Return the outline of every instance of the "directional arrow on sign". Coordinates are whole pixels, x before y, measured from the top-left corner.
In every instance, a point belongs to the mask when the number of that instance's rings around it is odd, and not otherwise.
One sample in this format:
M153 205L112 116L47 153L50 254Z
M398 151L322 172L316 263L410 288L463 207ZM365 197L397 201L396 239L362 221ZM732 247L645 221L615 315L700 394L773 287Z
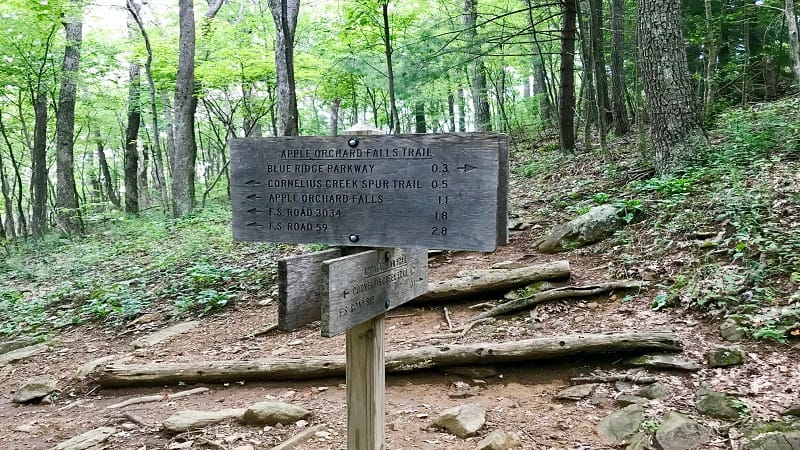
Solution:
M470 165L471 164L466 164L463 166L457 167L457 169L464 172L465 173L469 172L478 168L478 167Z
M260 209L256 208L252 208L247 210L248 213L254 214L262 212Z
M256 194L251 194L246 197L248 200L261 199L262 197Z

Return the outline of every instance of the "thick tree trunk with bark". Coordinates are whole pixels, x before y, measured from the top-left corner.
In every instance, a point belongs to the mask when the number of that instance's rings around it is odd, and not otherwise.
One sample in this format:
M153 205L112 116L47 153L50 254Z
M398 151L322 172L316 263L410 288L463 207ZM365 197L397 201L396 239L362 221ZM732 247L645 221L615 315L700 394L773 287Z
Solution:
M575 48L577 5L577 0L563 0L563 23L561 33L560 95L559 108L559 140L561 151L565 153L574 153L575 145L574 119L575 113L574 54Z
M125 196L125 212L133 214L137 214L139 210L138 168L138 136L141 117L139 99L140 101L140 66L136 63L131 63L129 67L129 90L128 103L127 126L125 132L124 174Z
M31 182L32 204L31 231L34 237L43 237L48 228L47 211L48 187L48 180L46 154L47 144L47 98L46 93L40 92L34 95L34 138L31 157Z
M386 352L385 358L385 372L398 373L452 366L503 364L589 355L645 353L651 351L669 352L682 350L682 346L676 335L666 332L647 332L643 333L599 334L582 334L531 339L498 343L481 343L448 345L424 347L408 350ZM125 387L149 385L208 383L222 383L234 381L277 380L297 380L341 376L345 374L345 355L334 356L253 360L249 361L217 361L182 363L166 363L146 365L111 365L104 368L99 377L100 385L104 387Z
M621 136L627 134L630 130L630 123L628 117L625 101L625 95L626 89L624 63L624 26L625 4L625 0L612 0L611 14L612 16L612 38L611 61L612 83L612 112L614 124L614 131L617 136Z
M680 0L639 0L638 5L638 24L639 58L645 93L647 98L651 140L653 145L653 165L659 175L677 171L684 167L689 158L706 144L703 131L700 127L689 76L682 28Z
M6 216L4 226L6 230L6 238L13 240L16 236L16 228L13 210L14 205L11 197L12 191L9 185L6 175L5 162L4 163L2 152L0 152L0 190L2 193ZM9 151L9 155L13 156L13 147L9 139L2 116L2 111L0 111L0 134Z
M425 116L425 106L423 102L416 102L414 105L415 132L416 133L426 133L427 129L426 121Z
M195 166L197 149L195 140L194 119L197 103L195 92L194 62L195 58L195 26L193 0L179 0L179 54L174 106L174 120L175 146L172 164L173 217L179 218L193 211L196 202L195 195Z
M0 110L0 133L9 151L9 155L14 173L16 192L17 220L19 227L16 234L24 239L27 235L27 224L23 202L23 186L20 168L20 165L17 160L14 152L14 148L9 138L2 115ZM12 203L7 203L7 208ZM11 191L14 191L13 186Z
M280 136L297 136L299 131L294 69L294 40L299 8L299 0L268 0L269 6L272 14L276 29L275 58L276 62L278 105L278 131Z
M477 0L465 0L462 20L465 31L465 35L469 43L469 50L471 61L469 65L469 75L471 86L471 93L472 97L476 132L481 132L492 131L487 89L486 71L481 51L480 44L477 40Z
M792 67L795 77L796 86L800 89L800 32L798 29L798 23L796 13L796 4L795 0L785 0L784 10L787 23L789 41L790 45L790 51L793 63Z
M78 198L74 175L74 159L73 155L76 89L76 79L78 71L82 38L82 21L78 18L65 23L66 43L65 52L62 66L61 85L59 94L56 129L57 138L56 145L57 188L56 203L57 220L61 228L68 234L77 234L82 233L83 226L78 203Z
M462 132L466 132L466 102L463 88L458 88L456 91L456 103L458 110L458 131L464 133Z
M330 130L331 136L338 136L339 132L338 130L339 124L339 115L340 111L341 99L336 98L332 101L331 105L331 109Z

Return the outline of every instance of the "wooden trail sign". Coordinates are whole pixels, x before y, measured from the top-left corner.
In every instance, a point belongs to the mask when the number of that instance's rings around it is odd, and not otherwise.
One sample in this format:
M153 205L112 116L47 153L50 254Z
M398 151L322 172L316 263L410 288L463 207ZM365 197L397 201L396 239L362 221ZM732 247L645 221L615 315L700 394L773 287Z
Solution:
M326 250L284 258L278 260L278 280L279 290L278 329L285 331L290 331L320 319L323 299L328 297L328 287L325 281L322 263L327 260L340 257L344 254L342 248L334 248Z
M329 299L321 304L322 336L330 337L340 334L357 325L405 303L425 293L427 289L428 277L427 249L376 249L325 261L322 266Z
M443 134L439 135L370 135L346 137L295 137L234 139L230 141L233 224L233 232L235 240L326 244L352 246L420 248L491 251L507 242L507 200L508 153L506 136L487 134Z

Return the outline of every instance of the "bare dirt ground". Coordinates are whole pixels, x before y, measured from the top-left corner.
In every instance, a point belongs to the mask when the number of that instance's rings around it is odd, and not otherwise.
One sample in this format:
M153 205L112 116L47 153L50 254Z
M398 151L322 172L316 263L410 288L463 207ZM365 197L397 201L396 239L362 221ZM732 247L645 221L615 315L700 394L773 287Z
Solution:
M346 449L346 403L343 377L300 382L245 382L207 385L211 391L183 398L111 409L107 406L132 397L176 392L192 386L123 389L102 389L95 380L75 381L72 375L81 364L108 355L130 356L133 363L184 362L204 360L244 360L277 356L336 355L345 353L344 337L322 338L316 323L290 333L272 332L252 338L253 334L277 321L277 302L275 290L258 297L240 299L224 312L202 319L198 327L150 348L134 349L131 341L155 330L146 323L123 332L95 326L67 327L56 334L45 353L0 368L0 449L46 449L92 428L112 424L121 430L98 448L120 449L237 448L269 449L300 431L298 426L254 428L231 421L174 437L160 430L162 421L180 409L213 410L247 406L257 401L281 400L313 410L313 417L303 426L324 425L324 430L295 448L303 450ZM620 356L497 366L495 375L478 378L436 371L387 376L386 402L387 449L474 449L479 439L497 428L518 433L525 449L610 449L593 430L598 421L618 408L614 398L632 387L613 383L601 384L591 397L574 403L552 399L558 390L571 384L570 377L595 373L625 373ZM473 328L464 338L444 340L436 336L448 332L445 306L455 327L467 323L477 310L469 307L498 299L494 296L443 305L402 307L387 313L386 350L406 349L433 344L460 342L496 342L567 334L667 330L678 334L684 345L682 356L702 363L708 350L722 343L716 325L676 310L655 313L650 307L655 291L650 289L633 293L632 300L623 301L623 293L585 300L550 303ZM683 412L712 428L712 438L705 448L733 449L738 442L728 423L698 416L694 408L694 393L701 383L737 396L745 402L753 420L773 419L797 399L800 388L800 354L796 340L793 346L748 342L739 344L748 355L745 365L721 369L704 368L697 372L651 372L670 388L668 398L652 401L646 409L647 418L656 420L669 409ZM624 278L610 257L589 247L556 256L537 254L533 244L550 225L546 222L513 236L510 245L489 254L460 252L440 254L430 260L431 280L449 279L462 269L489 268L493 263L510 260L530 263L566 259L571 262L574 283ZM430 425L434 417L443 409L472 401L486 407L487 423L477 436L462 440ZM10 401L15 388L30 377L49 374L58 378L60 391L52 404L17 405ZM450 397L455 381L474 385L474 397L463 399ZM534 208L536 202L523 196L517 200Z

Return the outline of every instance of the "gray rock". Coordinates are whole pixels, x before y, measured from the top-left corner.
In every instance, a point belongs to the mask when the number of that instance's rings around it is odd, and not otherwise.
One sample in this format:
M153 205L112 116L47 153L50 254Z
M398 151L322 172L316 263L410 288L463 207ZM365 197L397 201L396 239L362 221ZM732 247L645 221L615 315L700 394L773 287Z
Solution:
M505 450L517 448L522 448L522 443L518 435L515 433L502 430L494 430L477 444L476 450Z
M714 391L704 387L702 387L697 391L696 408L701 414L718 419L734 421L740 419L747 411L742 409L743 404L736 398L723 393Z
M636 404L643 406L647 405L651 401L646 398L633 395L626 394L622 394L615 398L616 403L621 406L626 406Z
M48 345L44 343L13 350L3 354L0 354L0 368L10 363L26 359L44 352L48 349Z
M693 361L671 355L644 355L639 357L630 359L625 361L625 365L640 367L655 369L665 369L691 371L698 371L701 367L699 364Z
M56 379L48 375L38 376L30 379L24 383L17 389L12 398L12 401L16 403L33 403L41 401L53 392L57 390L57 383Z
M258 402L247 408L241 419L242 423L254 425L274 425L278 423L285 424L289 424L294 423L311 415L311 411L295 405L281 402Z
M485 423L485 410L482 406L475 404L467 404L454 407L441 412L434 422L438 426L461 438L469 437L482 428Z
M117 433L117 429L112 427L101 427L86 432L56 445L52 450L82 450L87 449L104 442L111 436Z
M661 446L662 450L685 450L697 447L709 440L709 432L706 428L682 414L674 411L670 411L663 417L662 422L655 434L656 442Z
M785 416L799 416L800 418L800 403L789 406L785 411L784 410L781 414Z
M553 398L560 400L578 401L591 395L598 384L594 383L584 384L566 387L560 390Z
M448 374L461 376L472 379L479 379L493 377L498 375L501 373L497 368L489 366L477 366L473 367L465 366L453 366L442 369L442 371Z
M638 432L631 436L628 440L629 444L624 448L627 450L646 450L650 449L650 436L643 432Z
M8 353L12 351L31 346L35 345L43 341L43 337L21 337L6 341L0 341L0 355Z
M612 413L600 421L596 427L596 431L599 436L610 445L619 445L625 442L638 431L644 419L644 411L641 405L633 404Z
M710 367L725 367L743 364L745 360L745 355L743 351L736 347L717 347L709 352L707 355L707 360Z
M650 385L643 387L637 391L636 395L650 400L661 399L668 397L668 390L666 386L661 383L655 383Z
M179 411L166 419L162 424L165 431L173 433L179 433L194 429L202 428L206 426L222 422L231 419L238 419L242 417L246 410L244 409L226 409L218 411L201 411L189 410Z
M537 248L544 253L555 253L585 246L602 240L610 236L623 225L624 221L618 217L618 208L612 205L606 204L592 208L585 214L567 223L559 225L552 229Z
M181 322L137 339L133 341L131 345L135 348L142 348L154 346L175 336L189 331L198 326L200 322L198 321L187 321L185 322Z
M800 450L800 432L796 431L788 432L779 432L775 431L761 434L756 437L744 446L744 450Z
M720 327L720 336L725 340L731 342L737 342L742 341L745 337L745 332L734 319L728 319L724 320Z

